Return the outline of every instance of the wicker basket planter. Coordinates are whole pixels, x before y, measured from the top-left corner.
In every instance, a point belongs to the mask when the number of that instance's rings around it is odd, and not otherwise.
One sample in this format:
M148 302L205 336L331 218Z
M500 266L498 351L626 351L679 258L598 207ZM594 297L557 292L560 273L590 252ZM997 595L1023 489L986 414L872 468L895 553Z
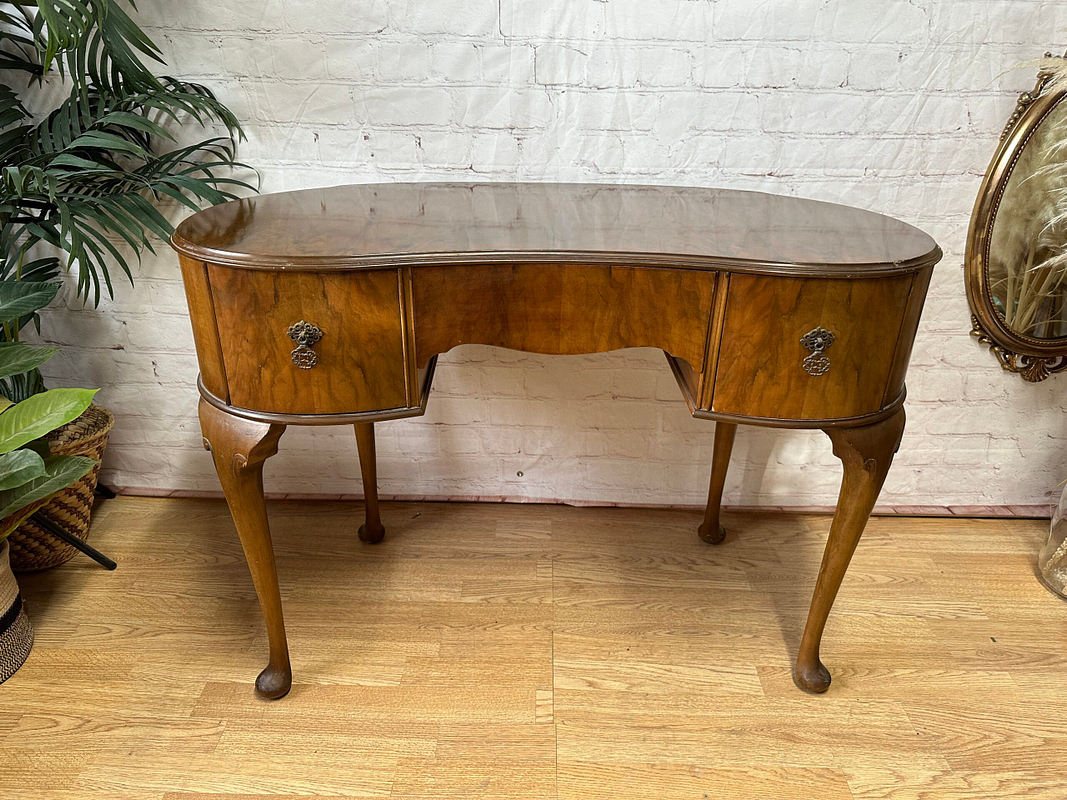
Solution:
M56 454L86 456L96 461L97 465L76 482L51 498L39 511L56 524L82 540L88 539L90 517L101 461L114 420L110 412L101 407L92 405L77 419L53 431L48 437L52 452ZM71 559L78 551L55 537L31 519L27 519L9 538L11 568L16 571L35 571L59 565Z
M29 654L33 643L33 629L23 607L21 595L9 564L9 545L5 542L0 544L0 684L8 679L22 666Z

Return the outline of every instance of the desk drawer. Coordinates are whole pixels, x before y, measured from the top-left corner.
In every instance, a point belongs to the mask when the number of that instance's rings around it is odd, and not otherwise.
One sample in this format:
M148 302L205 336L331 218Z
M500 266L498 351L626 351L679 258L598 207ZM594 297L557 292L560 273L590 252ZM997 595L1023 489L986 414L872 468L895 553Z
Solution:
M813 420L858 416L876 412L895 398L886 396L903 324L906 320L913 275L858 280L850 279L784 278L771 276L734 274L730 279L711 410L723 413L778 419ZM805 335L820 328L833 334L831 345L827 336L814 336L802 343Z
M208 270L231 404L264 412L303 414L345 413L395 408L406 405L405 368L398 275L396 270L308 272L259 271L209 265ZM302 321L315 328L303 327L304 336L290 328Z

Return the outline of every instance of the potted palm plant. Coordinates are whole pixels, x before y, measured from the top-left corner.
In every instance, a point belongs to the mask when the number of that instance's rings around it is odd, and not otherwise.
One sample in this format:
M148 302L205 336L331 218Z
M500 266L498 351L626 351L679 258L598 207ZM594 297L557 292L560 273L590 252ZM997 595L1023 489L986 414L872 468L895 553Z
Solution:
M236 188L255 188L234 177L236 141L244 135L236 118L205 86L155 74L145 63L163 63L159 49L132 20L120 0L0 0L0 68L5 76L25 76L0 87L0 282L51 284L67 269L76 272L76 293L83 302L99 303L103 292L113 296L112 274L118 271L133 281L132 265L157 237L168 238L173 226L157 206L181 204L194 209L234 198ZM66 560L75 552L30 521L12 534L12 558L21 568L39 568ZM87 452L98 461L112 418L94 405L58 436L66 453ZM73 533L87 534L95 471L80 490L41 513L65 515L58 522L83 521ZM3 396L18 404L45 389L37 365L4 377ZM189 125L214 128L210 137L189 143L179 142L178 129ZM0 343L16 342L19 329L37 317L24 315L0 329ZM35 110L50 97L60 98L51 110Z

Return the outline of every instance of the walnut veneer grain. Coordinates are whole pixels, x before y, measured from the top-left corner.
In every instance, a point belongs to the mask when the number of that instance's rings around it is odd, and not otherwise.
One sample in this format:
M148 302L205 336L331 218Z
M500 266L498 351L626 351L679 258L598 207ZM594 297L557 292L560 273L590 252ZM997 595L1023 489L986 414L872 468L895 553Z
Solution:
M180 254L179 258L197 355L202 380L206 388L224 401L229 401L229 392L214 305L206 264Z
M292 684L275 567L262 499L261 469L286 424L354 423L367 502L360 539L379 543L384 535L377 499L373 421L423 413L436 356L462 344L477 343L547 354L593 353L630 347L658 347L666 353L694 416L718 419L708 505L699 536L713 545L724 540L718 513L737 423L825 429L843 466L842 489L794 672L796 684L807 691L825 691L831 678L818 656L825 622L903 431L904 376L931 271L941 251L924 232L884 216L825 203L749 192L668 187L529 184L399 184L338 187L249 198L202 211L181 224L171 241L181 255L202 378L201 421L241 538L268 625L271 658L257 685L262 696L277 697ZM819 328L818 346L804 335Z
M913 279L912 275L862 280L774 278L738 274L731 279L711 410L749 416L800 419L831 419L872 413L881 410ZM811 354L799 341L808 332L820 326L832 332L836 341L824 352L831 365L825 374L814 376L804 369L803 359Z
M697 370L702 370L709 315L716 286L716 274L702 271L609 266L535 264L424 267L414 270L415 348L419 365L459 344L476 343L546 354L573 354L596 353L632 347L656 347L688 362ZM672 312L659 314L649 312L650 297Z
M395 183L351 185L257 196L209 208L183 221L172 238L175 248L196 259L260 269L289 269L307 266L321 270L482 261L662 265L783 274L856 276L858 270L870 274L901 274L936 263L941 252L930 236L906 223L871 212L831 203L748 191L687 187L530 183Z
M211 265L209 269L231 403L244 408L295 414L323 414L396 408L406 405L406 384L401 311L397 270L377 270L347 273L285 272L252 271ZM304 319L322 329L322 338L312 346L318 361L312 369L299 369L290 357L297 344L286 334L290 326Z

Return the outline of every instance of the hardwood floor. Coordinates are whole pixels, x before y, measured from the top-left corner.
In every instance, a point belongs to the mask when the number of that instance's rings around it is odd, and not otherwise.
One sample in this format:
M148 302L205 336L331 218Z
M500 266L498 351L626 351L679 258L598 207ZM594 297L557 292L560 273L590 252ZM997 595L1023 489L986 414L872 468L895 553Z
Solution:
M265 662L266 634L233 526L220 500L118 498L98 506L92 542L120 563L111 574L80 558L61 568L20 578L38 639L24 668L0 689L0 797L13 800L191 800L195 798L500 798L588 800L638 798L927 799L1067 797L1067 605L1037 584L1032 563L1047 522L1018 520L874 518L860 545L830 620L822 651L835 681L825 696L802 695L789 679L829 521L827 516L723 513L728 539L716 548L697 539L700 512L517 505L385 504L386 542L373 547L357 542L360 504L292 502L270 504L295 676L292 694L273 704L253 697L252 682Z

